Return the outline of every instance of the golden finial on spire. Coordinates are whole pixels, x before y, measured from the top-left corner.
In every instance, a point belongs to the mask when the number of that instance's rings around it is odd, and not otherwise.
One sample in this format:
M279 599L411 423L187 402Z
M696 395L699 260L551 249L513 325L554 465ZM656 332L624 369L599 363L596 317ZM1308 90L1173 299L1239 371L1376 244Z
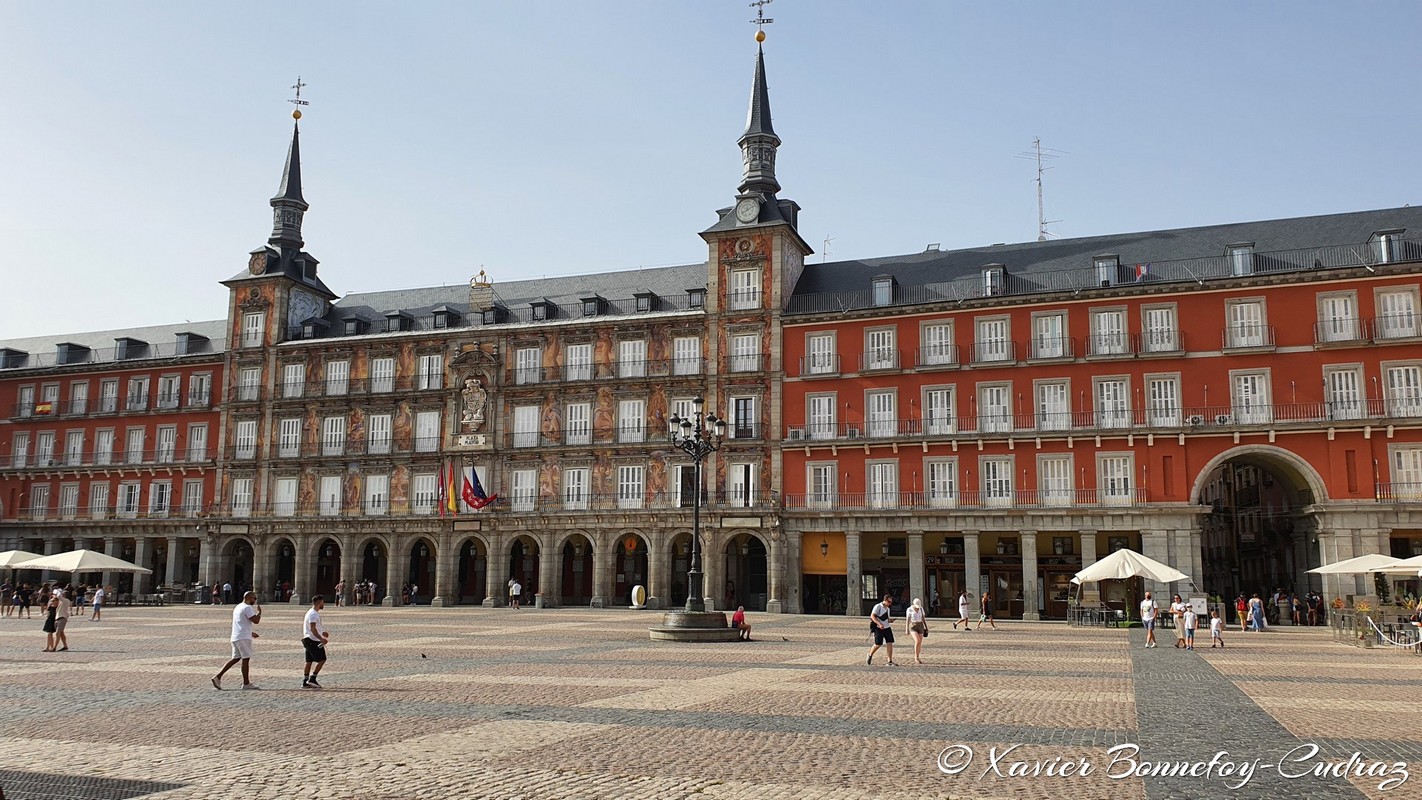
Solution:
M296 84L290 87L295 90L295 98L287 101L298 106L292 113L293 119L299 120L303 117L299 106L309 105L309 102L300 99L301 89L308 85L303 83L299 75Z
M749 22L758 26L755 36L755 40L759 43L763 43L766 37L763 26L774 22L774 19L764 18L764 7L774 0L755 0L749 6L757 9L757 18Z

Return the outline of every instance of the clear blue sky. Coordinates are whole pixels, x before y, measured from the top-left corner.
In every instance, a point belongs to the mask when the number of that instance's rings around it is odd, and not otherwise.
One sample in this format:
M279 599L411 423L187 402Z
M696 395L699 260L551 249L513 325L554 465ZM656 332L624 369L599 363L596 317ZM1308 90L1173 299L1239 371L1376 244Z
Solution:
M301 74L311 104L302 123L307 245L336 293L465 282L482 267L498 280L700 262L707 252L698 235L733 198L755 49L746 0L682 2L173 2L59 3L0 1L0 338L222 317L228 293L217 282L243 269L248 251L264 243L290 132L288 87ZM1016 157L1035 137L1064 154L1046 176L1047 213L1056 235L1068 237L1389 207L1418 202L1421 50L1409 37L1422 26L1422 2L981 3L775 0L765 48L785 196L802 204L801 235L833 260L1035 239L1034 165Z

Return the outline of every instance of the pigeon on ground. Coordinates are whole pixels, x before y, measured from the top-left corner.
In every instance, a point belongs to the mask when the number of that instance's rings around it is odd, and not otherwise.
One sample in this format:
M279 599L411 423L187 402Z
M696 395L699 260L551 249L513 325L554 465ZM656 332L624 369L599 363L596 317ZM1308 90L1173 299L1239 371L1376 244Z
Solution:
M421 656L422 660L423 659L427 658L426 654L422 653Z

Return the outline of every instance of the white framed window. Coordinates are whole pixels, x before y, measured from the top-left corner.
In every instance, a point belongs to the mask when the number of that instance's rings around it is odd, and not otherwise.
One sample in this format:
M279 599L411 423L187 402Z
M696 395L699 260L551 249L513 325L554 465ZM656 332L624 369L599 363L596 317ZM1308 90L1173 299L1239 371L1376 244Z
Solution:
M89 508L90 516L94 519L103 519L107 517L109 507L110 485L106 483L94 483L90 485L89 498Z
M1143 307L1142 311L1143 329L1143 344L1142 348L1144 352L1174 352L1181 349L1176 307L1172 305Z
M20 386L17 392L17 406L18 416L22 418L27 418L32 416L35 411L35 386Z
M517 469L510 472L511 484L511 508L515 511L531 511L535 509L537 493L537 472L533 469Z
M1363 414L1362 371L1358 366L1331 366L1324 369L1324 384L1326 396L1326 417L1331 420L1336 419L1348 420L1361 418Z
M1035 384L1036 401L1036 427L1040 430L1054 431L1071 429L1072 425L1069 382L1065 380L1039 381Z
M754 371L760 368L761 355L759 334L738 334L731 337L731 355L729 367L731 372L741 372Z
M322 423L322 456L337 456L345 454L345 449L347 426L347 420L344 415L325 417Z
M674 488L673 498L675 507L682 508L692 508L695 502L696 488L696 475L694 465L689 465L680 464L672 466L672 484ZM703 506L705 505L706 496L703 490L702 496Z
M343 494L342 489L342 478L338 475L332 476L322 476L319 483L318 508L318 513L323 516L335 516L340 514Z
M12 441L12 457L11 462L13 467L22 468L27 466L29 461L28 455L30 439L30 435L27 431L14 434ZM110 439L110 446L112 439L112 431L109 431Z
M1013 418L1011 402L1011 385L1003 383L991 383L978 385L978 430L982 432L995 433L1010 432L1013 428Z
M807 466L807 486L809 490L806 500L806 508L826 510L834 508L838 500L836 464L831 463L812 463Z
M435 452L439 449L441 438L441 420L439 411L420 411L415 414L415 437L414 446L415 452Z
M1039 456L1037 462L1038 473L1037 484L1040 503L1044 505L1061 506L1071 504L1074 498L1072 479L1073 460L1070 454L1065 455L1049 455Z
M128 519L136 518L140 509L141 484L134 482L121 482L118 487L119 492L116 510L116 517Z
M1412 445L1395 445L1390 448L1390 462L1393 497L1397 499L1417 500L1422 498L1422 446Z
M391 451L392 437L392 414L372 414L367 417L367 452L375 455L387 454Z
M618 408L618 442L645 442L646 403L645 399L624 399L619 401Z
M589 470L585 468L564 468L562 472L563 496L563 508L567 510L586 510L589 506Z
M1108 377L1095 379L1096 426L1103 428L1120 428L1129 427L1131 423L1128 382L1123 378Z
M1372 253L1376 262L1386 264L1406 260L1403 248L1404 243L1403 231L1378 232L1372 236L1369 243L1372 249Z
M528 405L514 407L512 447L523 448L536 447L539 443L539 423L541 411L540 407L536 405Z
M1417 291L1416 287L1381 289L1377 291L1375 300L1377 317L1374 328L1376 338L1383 339L1405 338L1418 336Z
M864 369L871 370L894 369L898 367L898 355L894 328L879 328L866 331L866 337Z
M806 396L807 406L807 435L809 439L830 439L835 438L837 432L836 419L836 407L837 395L832 394L815 394Z
M589 343L567 345L565 352L565 380L573 381L582 380L591 380L593 376L593 346Z
M1318 313L1319 317L1318 338L1319 342L1337 342L1356 341L1359 337L1359 319L1357 313L1356 297L1352 292L1326 294L1318 296Z
M261 369L254 367L239 368L238 376L237 397L238 401L254 401L259 398ZM132 403L132 397L129 402Z
M1013 477L1013 461L1011 457L982 457L979 461L981 499L985 506L1009 506L1014 502Z
M953 327L951 323L944 322L924 323L920 329L921 345L920 363L927 366L955 364L957 359L953 341Z
M61 519L68 520L74 519L78 516L79 484L61 484L59 499L59 515Z
M1099 287L1106 287L1116 285L1120 280L1120 265L1119 256L1115 255L1097 256L1093 260Z
M286 418L279 421L278 452L278 458L296 458L300 456L302 428L302 420L298 418Z
M171 509L172 493L172 486L170 481L155 481L149 485L149 502L148 513L150 517L165 518L169 515Z
M200 516L204 510L204 488L202 479L188 479L183 482L182 512L184 516L192 518Z
M975 360L981 362L994 362L1011 360L1013 356L1009 334L1009 323L1007 318L995 317L976 320Z
M1097 453L1098 476L1097 481L1099 503L1111 505L1128 505L1133 499L1133 456L1129 454Z
M899 506L898 485L898 462L894 460L883 460L866 462L866 505L870 508L895 508Z
M1005 294L1005 270L999 266L985 267L982 272L983 284L983 296L989 297L998 296Z
M272 511L273 516L280 517L289 517L294 516L297 510L298 496L298 479L294 477L277 478L274 484Z
M897 436L896 392L892 390L874 390L866 393L866 434L871 437L883 438Z
M248 312L243 314L242 323L242 347L258 347L262 345L264 340L265 318L265 312Z
M100 386L100 407L99 409L101 413L111 413L117 410L117 403L119 384L117 380L102 380Z
M211 398L211 375L207 373L189 375L188 381L188 392L187 405L197 407L204 407L209 405Z
M927 506L937 508L946 508L957 507L959 498L958 485L958 468L957 459L947 458L925 459L924 466L926 474L925 483Z
M125 462L129 464L138 464L144 461L144 443L146 438L144 429L140 427L131 427L126 430L125 449ZM43 442L44 434L40 434L39 442Z
M127 387L127 398L126 409L130 411L139 411L148 409L149 381L147 377L128 378Z
M1260 371L1231 371L1232 405L1233 421L1237 424L1260 424L1270 422L1272 417L1270 394L1270 373L1266 370Z
M893 294L894 282L892 278L885 277L883 278L876 278L871 282L872 294L872 301L874 306L887 306L892 304L893 300Z
M1264 304L1263 300L1247 300L1227 303L1227 325L1226 346L1235 348L1260 347L1266 345L1266 334Z
M1151 375L1146 378L1148 424L1159 427L1173 427L1181 425L1180 381L1178 375Z
M728 504L733 507L742 508L748 508L756 506L758 495L757 464L748 462L732 462L726 466L726 487Z
M69 408L69 414L78 415L87 413L87 406L89 385L87 381L71 382Z
M64 463L69 466L76 466L83 463L84 439L84 430L71 430L66 433Z
M234 438L235 450L234 457L240 459L253 459L256 455L257 428L258 422L254 420L241 420L236 422Z
M247 517L251 516L253 505L253 479L249 477L240 477L232 479L231 486L231 512L234 517Z
M189 425L187 429L187 445L186 454L188 462L198 462L207 460L208 423L195 423Z
M1126 323L1126 312L1122 309L1101 309L1092 311L1091 315L1092 355L1119 355L1128 353Z
M417 363L416 386L417 390L433 390L443 388L444 369L443 354L428 354L419 356Z
M644 486L644 467L639 465L625 465L617 467L617 500L618 508L625 509L639 508L643 507Z
M160 409L173 409L179 407L181 398L180 384L182 376L176 375L164 375L159 377L157 404Z
M157 428L155 463L173 463L176 459L176 450L177 428L173 425L164 425Z
M325 363L325 394L329 396L342 396L347 394L349 390L349 368L350 364L348 360L338 360Z
M434 474L417 474L412 477L413 513L417 515L430 515L436 512L436 508L438 497L438 476Z
M759 415L757 398L752 396L731 397L730 409L731 413L729 436L735 439L748 439L759 438Z
M565 415L565 425L564 429L565 443L570 445L591 444L591 403L586 402L567 403Z
M834 332L820 332L807 335L806 340L806 361L804 373L813 375L822 374L834 374L838 372L836 348L836 338Z
M761 274L759 269L743 269L730 271L730 285L728 295L728 306L730 310L740 310L755 309L761 307Z
M387 514L389 509L389 475L382 473L365 474L364 481L364 514L371 516L382 516Z
M36 464L42 467L51 466L56 463L55 452L56 433L52 431L46 431L37 433L36 444ZM137 459L130 459L130 463L142 463L142 440L140 435Z
M1033 315L1033 331L1032 354L1033 358L1042 359L1062 358L1068 354L1066 339L1066 312L1054 311Z
M395 365L395 359L391 357L381 357L371 359L370 364L371 393L389 393L394 391Z
M1232 245L1227 248L1227 256L1233 277L1252 275L1254 271L1253 258L1253 244L1243 244L1241 245Z
M305 363L288 363L283 366L282 375L282 397L287 398L299 398L304 396L305 384Z
M618 376L622 378L639 378L647 376L647 366L646 362L647 344L645 340L624 340L619 342L618 361Z
M535 347L521 347L513 352L513 383L518 384L538 384L539 380L543 373L543 351Z
M1385 366L1385 383L1389 416L1398 417L1413 417L1422 416L1422 365L1414 364L1401 364Z
M956 432L955 404L954 389L950 386L944 387L926 387L923 392L923 416L924 432L928 435L948 435Z
M115 431L111 429L101 429L95 432L94 463L101 466L112 464L115 439ZM17 449L16 454L23 454L23 449Z
M693 375L701 373L701 339L696 336L680 336L673 339L673 375Z

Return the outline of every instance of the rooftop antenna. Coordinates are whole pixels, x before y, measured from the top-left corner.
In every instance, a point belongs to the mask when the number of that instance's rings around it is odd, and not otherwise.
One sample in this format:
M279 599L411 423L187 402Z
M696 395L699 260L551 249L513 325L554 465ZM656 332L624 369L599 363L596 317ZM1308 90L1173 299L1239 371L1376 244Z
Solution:
M1053 167L1043 166L1043 161L1054 159L1067 152L1049 148L1043 148L1039 137L1034 137L1032 149L1018 154L1014 157L1034 160L1037 168L1036 182L1039 229L1037 241L1045 241L1056 236L1047 230L1047 226L1062 220L1047 220L1044 213L1043 190L1043 175L1045 171Z
M824 263L830 253L830 247L833 237L827 236L823 239L822 258L822 263Z

